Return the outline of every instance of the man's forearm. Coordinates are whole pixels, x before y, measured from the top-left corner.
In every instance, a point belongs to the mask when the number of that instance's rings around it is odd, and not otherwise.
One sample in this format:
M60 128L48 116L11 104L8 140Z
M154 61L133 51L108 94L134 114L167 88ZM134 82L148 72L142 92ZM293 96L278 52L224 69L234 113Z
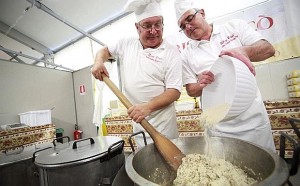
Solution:
M98 51L96 54L95 61L95 63L104 63L110 56L110 54L107 47L104 47L99 50Z
M198 97L202 95L202 89L199 82L195 83L191 83L186 85L186 89L189 96L192 97Z
M268 41L264 40L260 40L249 46L244 46L244 50L245 50L251 62L257 62L265 60L275 55L275 50L274 48Z
M154 98L150 101L148 103L149 109L150 107L151 112L153 112L157 110L161 109L169 105L178 99L179 99L181 93L176 89L167 89L165 92Z

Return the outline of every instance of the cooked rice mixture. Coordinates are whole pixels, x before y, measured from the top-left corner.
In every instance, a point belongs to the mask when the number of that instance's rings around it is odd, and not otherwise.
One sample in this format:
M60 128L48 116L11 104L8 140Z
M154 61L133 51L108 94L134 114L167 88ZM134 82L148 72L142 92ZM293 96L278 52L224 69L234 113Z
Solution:
M199 154L189 154L184 158L182 163L177 172L177 176L173 183L174 186L245 186L250 185L256 182L256 180L248 176L243 170L229 162L223 159L208 157L210 156Z

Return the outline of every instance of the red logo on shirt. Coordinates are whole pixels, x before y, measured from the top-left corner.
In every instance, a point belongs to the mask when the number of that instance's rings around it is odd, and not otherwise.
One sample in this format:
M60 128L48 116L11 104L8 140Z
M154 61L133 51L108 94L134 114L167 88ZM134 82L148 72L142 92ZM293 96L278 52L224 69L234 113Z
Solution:
M222 48L229 44L229 43L239 37L237 36L239 35L235 35L233 34L229 36L228 35L226 39L221 41L220 43Z
M157 62L162 63L163 59L157 56L155 56L150 53L147 55L146 54L146 58L147 58L155 62Z

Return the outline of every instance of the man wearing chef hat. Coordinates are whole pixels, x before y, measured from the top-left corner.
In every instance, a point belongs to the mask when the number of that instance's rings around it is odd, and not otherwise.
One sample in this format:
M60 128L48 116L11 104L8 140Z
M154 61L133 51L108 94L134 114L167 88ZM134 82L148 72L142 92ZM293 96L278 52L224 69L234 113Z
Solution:
M101 73L109 74L103 63L110 57L119 57L121 65L123 87L127 98L134 105L128 109L128 113L134 122L133 127L133 132L145 131L139 123L142 119L146 119L162 134L171 139L179 137L176 120L176 114L174 102L180 97L180 91L182 87L182 68L180 55L176 47L169 44L162 38L163 32L163 21L162 12L159 1L151 0L129 0L125 6L125 11L133 11L136 17L136 21L135 26L139 37L124 38L113 44L109 44L98 51L95 58L95 63L92 69L92 73L96 79L102 80ZM144 146L144 142L141 135L137 135L135 138L138 148ZM153 141L146 132L148 144Z
M175 8L177 23L182 32L191 40L185 49L182 53L183 65L183 83L186 87L188 94L194 97L202 95L202 89L209 84L214 83L214 74L209 70L215 61L222 55L227 55L236 58L245 63L254 76L255 70L251 63L264 60L274 55L275 51L272 45L260 34L254 30L245 22L241 20L232 20L222 25L209 24L205 18L205 12L201 7L201 1L197 0L175 0L174 4ZM238 138L251 142L269 149L275 152L275 147L272 135L270 122L259 90L257 89L256 97L251 106L244 112L232 120L218 123L213 129L209 130L209 134L215 136L224 136Z

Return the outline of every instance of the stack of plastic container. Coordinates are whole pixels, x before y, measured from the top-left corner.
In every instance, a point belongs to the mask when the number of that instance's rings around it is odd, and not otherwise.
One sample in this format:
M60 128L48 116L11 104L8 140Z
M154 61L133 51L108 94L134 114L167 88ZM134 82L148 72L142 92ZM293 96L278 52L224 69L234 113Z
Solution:
M291 98L300 98L300 70L294 70L288 74L287 75L287 81L289 96Z
M22 123L31 126L29 127L44 125L48 124L52 124L51 117L51 110L39 110L35 111L31 111L23 113L18 114L20 118L20 123Z

